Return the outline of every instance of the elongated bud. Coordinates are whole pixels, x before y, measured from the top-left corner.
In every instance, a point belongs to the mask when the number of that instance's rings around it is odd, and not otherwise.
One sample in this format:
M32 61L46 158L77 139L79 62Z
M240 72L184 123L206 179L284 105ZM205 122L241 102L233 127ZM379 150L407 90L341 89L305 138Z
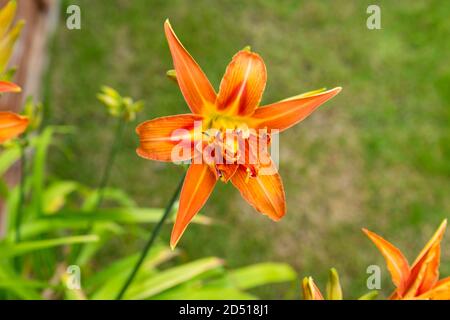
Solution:
M323 300L323 297L318 288L315 284L313 278L311 277L305 277L302 283L304 299L307 300Z
M17 5L16 1L9 1L0 11L0 37L2 37L6 34L12 23L16 14L17 6Z
M310 285L310 281L312 281L312 278L310 277L305 277L302 282L304 300L313 300L313 287Z
M337 271L335 268L331 268L329 274L329 278L326 289L327 295L327 299L330 300L342 300L343 298L342 289L340 283L339 276Z

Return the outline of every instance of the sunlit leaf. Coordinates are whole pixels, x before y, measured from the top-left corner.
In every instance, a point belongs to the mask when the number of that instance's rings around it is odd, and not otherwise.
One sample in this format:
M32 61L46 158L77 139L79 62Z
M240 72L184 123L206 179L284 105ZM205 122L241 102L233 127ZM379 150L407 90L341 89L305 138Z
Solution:
M98 241L98 237L95 235L84 235L82 236L76 236L59 238L42 240L34 241L29 241L12 244L10 243L4 243L0 244L0 258L6 258L23 255L32 252L39 250L60 246L81 243L85 243Z

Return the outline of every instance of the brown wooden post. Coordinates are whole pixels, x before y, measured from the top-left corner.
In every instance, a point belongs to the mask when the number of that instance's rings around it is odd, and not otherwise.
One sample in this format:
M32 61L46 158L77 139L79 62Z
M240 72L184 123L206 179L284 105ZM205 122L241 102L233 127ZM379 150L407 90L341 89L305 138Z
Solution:
M18 8L17 19L23 19L26 23L19 39L16 44L14 52L10 62L10 66L16 66L17 72L13 81L22 87L22 93L18 94L7 94L0 98L0 110L7 110L20 112L27 97L32 95L37 101L40 97L40 92L43 74L47 60L47 45L49 36L56 25L57 20L59 0L17 0ZM9 186L15 185L19 179L20 175L19 165L16 165L7 173L5 178ZM5 220L4 203L0 198L0 237L4 231ZM0 6L3 7L7 2L7 0L0 0Z

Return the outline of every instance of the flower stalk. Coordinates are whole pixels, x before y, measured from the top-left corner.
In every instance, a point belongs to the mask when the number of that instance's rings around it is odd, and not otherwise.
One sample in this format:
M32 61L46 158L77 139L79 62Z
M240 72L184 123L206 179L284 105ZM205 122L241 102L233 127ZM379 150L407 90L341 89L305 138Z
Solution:
M117 296L116 300L121 300L130 286L138 272L144 261L148 253L153 246L157 238L161 231L162 227L171 213L174 206L180 194L185 178L185 174L183 174L177 187L166 207L162 216L158 223L154 228L147 242L142 250L140 257L126 281Z

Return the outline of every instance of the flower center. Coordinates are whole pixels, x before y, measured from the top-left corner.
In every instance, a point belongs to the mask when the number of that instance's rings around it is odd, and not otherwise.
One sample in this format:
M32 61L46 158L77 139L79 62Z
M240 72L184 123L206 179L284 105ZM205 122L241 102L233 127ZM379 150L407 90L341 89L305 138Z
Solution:
M202 138L202 143L196 147L202 150L203 160L209 165L214 168L220 178L224 180L228 179L226 171L236 167L236 165L241 165L245 167L249 177L255 177L258 173L261 155L267 156L267 152L270 141L270 137L266 130L256 130L248 127L246 122L236 117L220 115L216 115L206 119L203 127Z

